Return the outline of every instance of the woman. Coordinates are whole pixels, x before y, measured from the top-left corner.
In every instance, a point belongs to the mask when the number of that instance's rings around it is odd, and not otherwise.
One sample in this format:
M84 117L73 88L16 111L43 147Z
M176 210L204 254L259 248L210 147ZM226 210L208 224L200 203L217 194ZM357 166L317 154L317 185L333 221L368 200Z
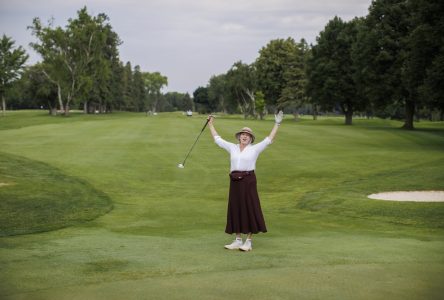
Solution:
M238 249L245 251L252 251L252 235L261 232L265 233L267 231L261 208L257 190L256 177L254 172L256 163L258 156L274 139L283 118L283 113L281 110L275 117L275 124L269 136L257 144L253 144L255 137L251 129L247 127L245 127L234 135L240 144L233 144L222 139L218 134L214 126L214 117L210 115L208 124L212 135L216 144L230 153L230 159L231 163L230 172L230 186L226 228L225 232L229 234L236 233L236 239L230 244L224 247L231 250ZM248 234L244 244L241 235L241 234Z

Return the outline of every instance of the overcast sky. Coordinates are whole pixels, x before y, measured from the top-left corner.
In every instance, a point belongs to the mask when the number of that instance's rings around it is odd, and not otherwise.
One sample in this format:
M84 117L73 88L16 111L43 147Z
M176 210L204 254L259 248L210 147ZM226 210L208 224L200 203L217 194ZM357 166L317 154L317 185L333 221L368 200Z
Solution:
M169 85L165 91L192 92L199 86L205 86L211 76L224 73L237 61L241 60L245 63L252 63L258 56L258 51L273 39L291 37L298 41L303 37L310 43L315 43L317 37L329 20L336 16L348 21L356 16L366 16L372 0L188 0L82 0L0 0L0 32L14 39L17 45L22 45L30 55L30 63L36 63L40 58L28 45L34 38L26 27L31 25L33 17L38 17L45 23L53 16L56 25L66 26L68 18L75 18L78 10L86 5L90 14L95 15L103 12L109 16L111 24L123 42L119 49L121 61L130 61L132 66L139 65L143 71L153 72L158 71L168 77Z

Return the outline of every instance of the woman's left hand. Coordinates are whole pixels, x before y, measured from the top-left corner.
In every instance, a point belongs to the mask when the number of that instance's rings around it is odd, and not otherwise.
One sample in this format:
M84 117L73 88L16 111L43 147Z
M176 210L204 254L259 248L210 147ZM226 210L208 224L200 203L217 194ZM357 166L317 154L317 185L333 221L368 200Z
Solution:
M283 119L283 112L282 110L276 115L275 113L275 123L278 125L280 125Z

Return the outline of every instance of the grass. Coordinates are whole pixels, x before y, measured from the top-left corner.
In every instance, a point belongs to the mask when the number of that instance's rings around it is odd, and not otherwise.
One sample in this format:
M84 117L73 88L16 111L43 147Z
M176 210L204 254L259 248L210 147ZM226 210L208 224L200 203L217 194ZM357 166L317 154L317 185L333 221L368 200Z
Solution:
M0 192L0 236L14 235L48 231L78 224L94 219L108 212L112 209L111 199L103 193L94 189L91 185L84 181L64 174L59 170L42 163L4 153L0 153L0 181L5 185Z
M316 122L305 116L298 123L286 118L275 141L261 156L257 164L258 187L269 233L256 236L252 253L226 252L221 246L231 238L223 233L228 185L228 156L213 143L208 132L201 136L184 169L177 168L203 125L204 116L183 117L179 112L147 117L143 114L116 113L105 116L73 114L68 118L48 116L40 111L10 112L0 120L0 135L2 158L0 165L0 182L15 181L14 185L0 187L2 232L15 233L4 229L26 223L29 229L43 220L28 216L35 214L45 216L48 204L60 205L61 216L71 214L80 218L71 223L72 218L44 219L47 229L64 227L57 231L0 237L0 298L5 299L220 299L245 297L263 299L440 299L443 293L444 265L444 203L396 203L366 199L366 195L379 191L444 189L444 124L425 122L415 124L418 129L410 132L398 129L402 124L396 121L356 119L351 127L342 125L343 118L320 118ZM238 129L244 126L253 128L259 140L267 135L272 125L271 119L260 121L221 116L215 122L220 135L229 140ZM83 201L100 217L81 218L84 210L75 207ZM19 195L31 198L19 205L11 200L21 201ZM19 218L7 218L8 213L20 211ZM110 207L107 198L112 201L113 210L103 215ZM65 196L52 196L62 189ZM58 222L64 226L50 227Z

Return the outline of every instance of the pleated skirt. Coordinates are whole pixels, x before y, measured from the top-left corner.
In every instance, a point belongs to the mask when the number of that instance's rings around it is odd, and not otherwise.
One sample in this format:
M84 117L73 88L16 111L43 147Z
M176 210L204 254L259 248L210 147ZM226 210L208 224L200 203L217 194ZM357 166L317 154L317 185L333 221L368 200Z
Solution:
M264 219L257 190L257 186L256 177L253 171L249 171L249 175L243 176L242 180L233 180L230 176L230 185L226 227L225 232L229 234L236 233L241 233L246 234L251 233L255 234L261 232L265 233L267 230Z

